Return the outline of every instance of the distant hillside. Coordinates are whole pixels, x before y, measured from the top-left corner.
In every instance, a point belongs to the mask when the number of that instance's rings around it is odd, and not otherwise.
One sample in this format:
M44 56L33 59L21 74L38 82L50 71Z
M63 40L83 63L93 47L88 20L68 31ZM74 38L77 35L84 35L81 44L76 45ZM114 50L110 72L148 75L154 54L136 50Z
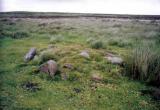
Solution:
M82 13L65 13L49 12L0 12L0 18L7 18L5 17L14 18L59 18L63 17L64 19L64 17L68 18L75 17L73 18L78 17L95 17L100 18L98 17L103 18L117 18L132 19L145 19L156 20L160 20L160 15L129 15L113 14L98 14Z

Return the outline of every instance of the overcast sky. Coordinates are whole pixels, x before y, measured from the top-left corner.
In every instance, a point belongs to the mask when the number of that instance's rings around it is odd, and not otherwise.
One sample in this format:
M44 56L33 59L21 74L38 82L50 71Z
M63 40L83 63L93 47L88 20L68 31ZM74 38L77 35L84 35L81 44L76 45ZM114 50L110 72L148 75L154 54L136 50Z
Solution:
M0 0L0 11L29 11L48 12L69 12L88 13L96 13L115 14L145 14L156 15L160 15L160 0Z

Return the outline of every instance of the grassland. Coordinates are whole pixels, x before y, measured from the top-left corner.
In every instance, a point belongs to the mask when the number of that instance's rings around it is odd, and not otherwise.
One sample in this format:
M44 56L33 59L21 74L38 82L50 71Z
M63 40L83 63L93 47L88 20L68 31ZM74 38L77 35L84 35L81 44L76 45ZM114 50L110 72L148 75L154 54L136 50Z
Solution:
M132 50L138 46L156 44L156 49L160 48L158 43L160 31L160 20L127 19L117 18L78 17L78 18L71 17L63 18L64 17L56 18L12 18L4 17L0 19L1 30L0 28L0 78L1 76L0 85L0 108L6 110L129 110L160 110L160 103L154 100L148 95L141 95L140 90L151 88L153 88L142 81L133 80L123 74L123 67L111 64L105 57L107 52L113 53L119 55L124 59L131 54ZM42 73L37 71L37 67L48 59L52 59L57 61L60 72L64 73L68 76L68 80L62 80L59 75L55 76L53 79ZM38 54L52 46L53 47L52 51L46 54L44 60L36 59L26 64L23 59L27 51L32 47L36 47L38 50ZM37 83L40 89L36 91L27 90L21 86L27 82ZM92 81L90 77L94 73L99 74L103 77L103 81L98 82ZM78 55L82 50L87 50L91 57L87 59ZM67 63L71 64L75 67L72 70L62 67Z

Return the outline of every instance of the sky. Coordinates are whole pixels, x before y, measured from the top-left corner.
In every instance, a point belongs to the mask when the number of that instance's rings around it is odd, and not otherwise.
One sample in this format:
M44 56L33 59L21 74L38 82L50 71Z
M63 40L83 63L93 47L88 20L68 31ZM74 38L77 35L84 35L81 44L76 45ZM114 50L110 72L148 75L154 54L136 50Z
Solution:
M160 0L0 0L0 10L1 12L16 11L25 11L44 12L64 12L83 13L94 13L113 14L133 14L152 15L160 15Z

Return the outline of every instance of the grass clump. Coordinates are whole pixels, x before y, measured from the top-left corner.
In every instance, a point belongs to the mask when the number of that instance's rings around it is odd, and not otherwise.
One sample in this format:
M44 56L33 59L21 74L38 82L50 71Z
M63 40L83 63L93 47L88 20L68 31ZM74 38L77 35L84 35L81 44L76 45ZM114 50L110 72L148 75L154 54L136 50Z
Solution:
M136 79L148 82L150 83L151 82L156 82L156 84L160 83L160 56L159 51L156 50L154 46L148 47L150 46L142 46L137 48L136 48L131 55L127 58L126 63L126 74L130 76L134 79Z
M54 35L50 37L50 41L51 45L53 43L63 42L64 40L64 36L60 35Z
M3 31L5 32L1 32L0 35L0 36L5 37L9 37L14 39L18 39L22 38L29 37L29 33L25 31L18 31L14 32L8 31Z
M101 40L97 40L90 43L90 44L92 48L97 49L104 48L104 44Z
M29 34L27 32L23 31L18 31L14 33L13 33L11 37L15 39L26 38L24 37L29 37Z
M39 65L41 62L41 58L39 56L35 56L32 62L30 63L34 65Z
M128 47L132 46L132 43L128 41L120 39L110 39L108 42L108 44L112 46L123 47Z
M41 63L52 59L52 60L56 60L57 59L54 52L52 51L47 50L47 51L42 52L40 55L40 61Z
M81 74L78 72L72 72L74 73L69 73L69 77L68 80L71 81L76 81L80 79L81 78Z

